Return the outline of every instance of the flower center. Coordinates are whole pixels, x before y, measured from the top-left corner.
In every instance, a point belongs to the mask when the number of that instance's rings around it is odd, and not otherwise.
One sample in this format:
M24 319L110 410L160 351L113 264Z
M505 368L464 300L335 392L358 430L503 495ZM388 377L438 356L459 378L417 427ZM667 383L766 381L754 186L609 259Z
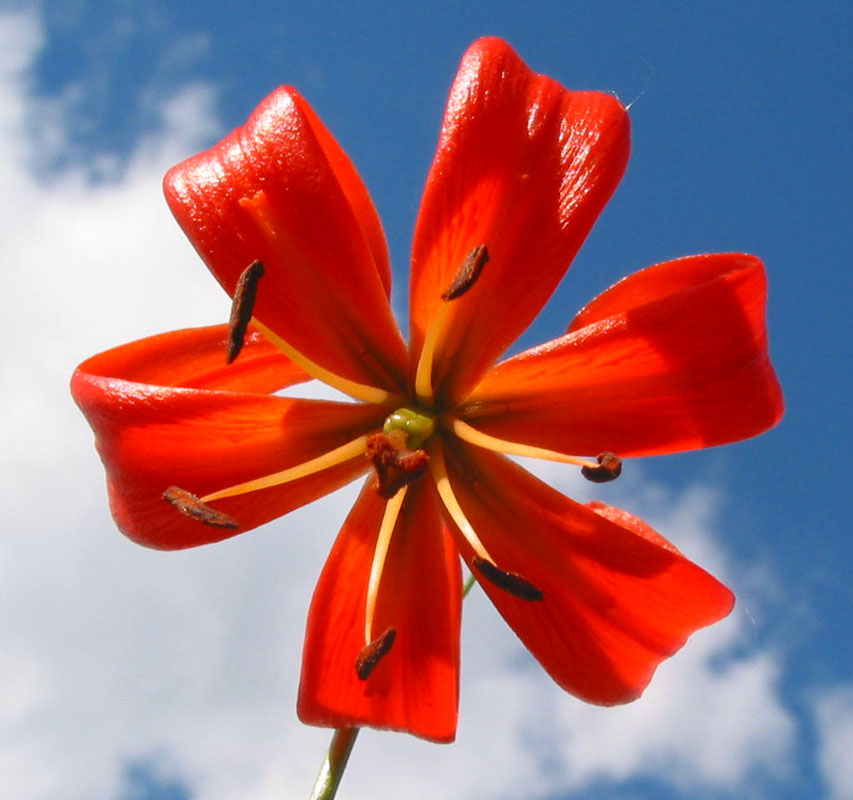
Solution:
M436 426L436 418L434 414L424 410L408 407L404 407L396 410L386 418L383 427L383 433L389 436L395 431L403 431L406 437L405 444L409 449L414 450L421 448L434 433Z
M403 407L396 410L386 418L382 431L367 438L367 453L373 463L378 482L377 491L384 498L391 499L401 490L426 475L429 469L430 456L423 446L435 432L436 420L434 415L425 410L408 407Z

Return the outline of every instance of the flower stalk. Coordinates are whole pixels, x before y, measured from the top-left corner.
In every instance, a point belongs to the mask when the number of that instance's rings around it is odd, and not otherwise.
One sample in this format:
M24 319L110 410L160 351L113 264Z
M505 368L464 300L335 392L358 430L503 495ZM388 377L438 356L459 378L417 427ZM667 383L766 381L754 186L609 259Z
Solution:
M360 729L356 727L335 729L324 761L321 767L309 800L332 800L336 795L351 752L356 740Z

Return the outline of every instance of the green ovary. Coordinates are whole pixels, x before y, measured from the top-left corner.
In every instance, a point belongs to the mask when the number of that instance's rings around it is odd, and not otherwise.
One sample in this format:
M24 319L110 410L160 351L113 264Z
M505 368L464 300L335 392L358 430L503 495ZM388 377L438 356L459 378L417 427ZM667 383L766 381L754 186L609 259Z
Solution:
M435 416L424 411L404 407L396 410L386 418L383 428L383 433L387 435L396 430L403 430L407 436L407 447L412 450L420 449L435 431Z

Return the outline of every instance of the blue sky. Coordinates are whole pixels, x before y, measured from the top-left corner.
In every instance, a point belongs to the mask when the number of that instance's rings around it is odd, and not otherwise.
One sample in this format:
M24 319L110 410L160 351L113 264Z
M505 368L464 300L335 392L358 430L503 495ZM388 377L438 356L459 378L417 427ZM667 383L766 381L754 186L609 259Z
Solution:
M733 619L697 636L658 676L645 698L624 710L589 709L558 692L479 597L466 610L460 740L448 748L375 733L360 740L341 798L384 797L378 770L410 787L411 798L445 796L579 798L852 798L853 771L840 756L853 747L850 491L844 460L850 449L849 210L851 15L846 3L740 3L546 3L378 3L45 2L0 4L0 201L7 224L1 259L9 290L0 301L6 342L18 342L2 356L6 533L0 550L0 783L23 799L194 800L307 796L327 735L301 726L293 713L303 621L313 581L348 503L346 495L259 532L196 553L153 554L124 542L106 514L102 475L85 423L68 400L66 384L74 365L91 353L149 333L224 320L228 305L169 219L158 185L165 168L225 135L275 86L289 82L306 96L357 164L381 213L395 266L395 300L402 311L411 232L450 81L466 45L484 33L505 37L531 66L574 88L610 90L631 106L634 148L627 174L548 309L519 345L552 338L587 300L625 274L648 264L695 252L741 250L760 254L768 267L771 352L787 397L782 425L759 439L717 450L631 463L609 499L643 514L690 555L725 578L741 598ZM547 473L569 494L590 492L570 475Z

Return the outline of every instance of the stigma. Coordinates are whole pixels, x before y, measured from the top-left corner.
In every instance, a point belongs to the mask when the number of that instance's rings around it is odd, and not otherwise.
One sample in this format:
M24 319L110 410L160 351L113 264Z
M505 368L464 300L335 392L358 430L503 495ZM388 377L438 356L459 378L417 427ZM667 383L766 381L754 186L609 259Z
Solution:
M402 489L425 476L429 469L430 456L423 447L436 430L435 416L425 411L404 407L398 409L386 418L382 433L374 434L367 439L367 455L372 461L377 477L377 493L385 499L391 499Z

